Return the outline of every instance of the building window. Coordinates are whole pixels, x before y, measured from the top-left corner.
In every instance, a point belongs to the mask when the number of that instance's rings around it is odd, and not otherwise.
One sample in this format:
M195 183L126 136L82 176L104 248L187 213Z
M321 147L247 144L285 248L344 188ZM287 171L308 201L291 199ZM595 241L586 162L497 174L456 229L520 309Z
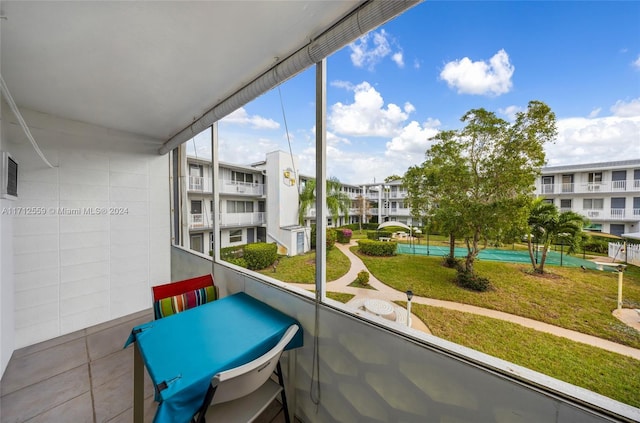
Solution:
M598 183L602 182L602 172L591 172L589 173L588 174L588 182L591 183Z
M232 181L238 182L253 183L253 174L240 172L232 171L231 175L232 179Z
M231 230L229 233L229 242L232 243L242 242L242 229L237 229L235 230Z
M202 212L202 201L200 200L191 200L191 214L201 214Z
M189 175L193 177L202 177L203 175L203 167L202 165L190 164L189 169Z
M542 200L543 203L552 204L554 204L554 201L555 200L546 198Z
M571 209L572 207L572 200L570 199L560 199L560 208L563 209Z
M203 253L203 238L202 234L192 234L190 238L190 249L198 252Z
M565 174L561 176L562 182L562 192L574 192L574 175L572 174Z
M227 213L252 213L254 209L253 208L253 202L249 201L243 201L227 200Z
M604 200L600 198L601 199L583 199L583 209L588 210L603 210L603 208Z

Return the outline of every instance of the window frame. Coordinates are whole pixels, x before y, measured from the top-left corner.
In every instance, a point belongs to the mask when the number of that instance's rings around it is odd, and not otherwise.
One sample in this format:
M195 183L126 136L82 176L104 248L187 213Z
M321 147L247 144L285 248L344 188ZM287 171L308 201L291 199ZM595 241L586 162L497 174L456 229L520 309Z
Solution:
M241 229L232 229L230 230L229 231L229 243L236 243L240 242L241 243L243 239L243 230ZM238 238L236 239L234 241L234 238Z

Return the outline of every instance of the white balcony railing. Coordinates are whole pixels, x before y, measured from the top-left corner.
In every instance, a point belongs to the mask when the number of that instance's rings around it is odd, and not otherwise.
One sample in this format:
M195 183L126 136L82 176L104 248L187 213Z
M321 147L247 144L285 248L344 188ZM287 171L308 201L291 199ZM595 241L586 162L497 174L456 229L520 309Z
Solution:
M612 181L611 184L611 189L614 191L625 191L626 189L627 181L625 180L621 180L619 181Z
M201 213L191 213L189 219L189 229L197 229L208 228L212 227L212 220L213 222L212 216L207 216Z
M208 192L208 193L212 192L211 188L210 179L202 177L194 176L189 176L189 183L188 190L191 191L204 192Z
M260 225L265 224L265 212L250 212L248 213L221 213L220 218L220 226L224 227L237 226Z
M542 184L541 189L542 194L550 194L554 193L554 184Z
M243 182L228 180L222 180L219 187L220 193L225 194L232 194L247 195L260 196L264 195L264 184Z
M633 215L636 216L640 216L640 208L634 208L633 211Z
M623 208L612 208L610 212L611 212L611 219L623 219L625 216L625 209Z
M561 192L564 193L573 193L574 191L574 183L562 183L561 186Z
M410 209L408 208L393 208L393 207L389 209L390 215L407 216L411 215L410 214Z
M573 193L581 194L596 193L627 192L640 192L640 180L623 180L619 181L613 181L589 183L572 183L550 184L542 184L538 186L539 192L544 195L545 194Z
M203 215L201 214L193 214L193 212L190 216L190 222L189 227L192 228L199 228L203 227Z

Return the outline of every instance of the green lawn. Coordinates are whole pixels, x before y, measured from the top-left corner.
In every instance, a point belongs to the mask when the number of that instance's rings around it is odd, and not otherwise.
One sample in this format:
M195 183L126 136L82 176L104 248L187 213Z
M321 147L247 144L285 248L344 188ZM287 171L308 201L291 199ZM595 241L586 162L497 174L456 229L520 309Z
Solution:
M628 357L520 326L516 324L471 314L418 304L413 304L412 312L427 324L434 335L539 372L598 393L636 407L640 407L640 362Z
M258 272L282 281L292 283L302 283L315 284L315 250L306 254L292 257L285 256L280 258L275 273L271 267L259 271ZM350 267L350 260L337 248L335 247L328 251L327 258L327 280L330 281L336 280L348 272Z
M477 262L476 269L479 274L488 277L495 289L484 293L479 293L461 289L452 282L456 272L441 265L442 259L438 257L400 255L392 257L371 257L359 255L372 274L378 279L400 291L413 290L415 295L469 304L502 311L530 318L634 347L640 349L640 332L629 328L611 315L617 304L617 274L613 273L562 267L547 267L551 274L544 277L535 276L528 273L529 267L523 265L492 262ZM636 269L625 273L623 294L625 305L636 308L640 307L640 274Z

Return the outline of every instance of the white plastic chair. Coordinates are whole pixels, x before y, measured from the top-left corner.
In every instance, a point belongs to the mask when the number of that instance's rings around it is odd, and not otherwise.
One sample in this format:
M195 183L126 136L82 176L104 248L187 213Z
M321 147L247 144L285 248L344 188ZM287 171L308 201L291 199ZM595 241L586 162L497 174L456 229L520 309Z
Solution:
M280 393L285 416L285 422L290 423L289 414L279 359L285 347L291 340L298 330L298 325L291 325L276 346L262 356L244 365L218 373L212 379L211 384L202 406L191 421L198 423L212 423L221 422L228 423L253 422ZM275 369L279 383L277 383L270 378Z

